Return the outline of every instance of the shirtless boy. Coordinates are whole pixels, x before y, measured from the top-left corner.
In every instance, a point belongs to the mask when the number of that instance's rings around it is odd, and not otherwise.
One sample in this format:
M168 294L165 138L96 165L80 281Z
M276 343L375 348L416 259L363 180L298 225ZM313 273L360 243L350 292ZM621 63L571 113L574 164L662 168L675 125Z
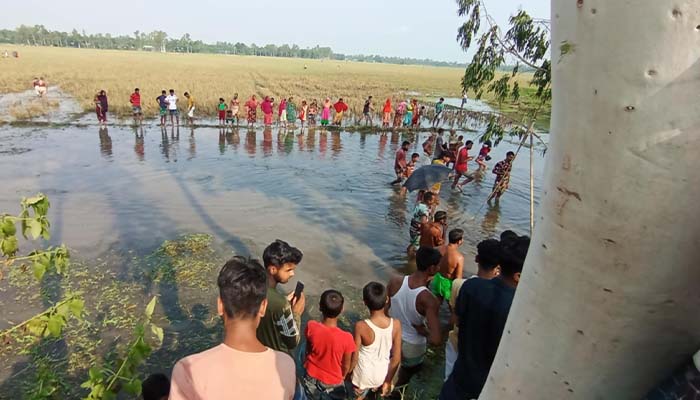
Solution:
M450 231L448 236L449 242L445 249L443 256L439 265L439 271L432 280L430 288L432 293L441 300L444 299L450 299L451 295L452 284L454 280L463 277L464 256L460 253L459 249L463 243L464 230L460 229L454 229Z

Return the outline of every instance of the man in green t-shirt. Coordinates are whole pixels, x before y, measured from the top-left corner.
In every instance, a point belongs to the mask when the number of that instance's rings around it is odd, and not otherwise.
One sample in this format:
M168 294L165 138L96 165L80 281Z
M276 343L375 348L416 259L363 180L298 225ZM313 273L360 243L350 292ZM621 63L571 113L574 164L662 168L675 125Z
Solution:
M264 316L261 320L257 330L258 340L271 349L289 353L298 345L300 337L299 330L301 319L305 306L305 297L303 293L297 298L293 298L294 293L284 295L277 290L277 284L286 284L294 275L294 271L302 259L303 255L301 251L280 240L276 240L265 249L263 255L263 260L268 276L268 284L267 295L268 305Z

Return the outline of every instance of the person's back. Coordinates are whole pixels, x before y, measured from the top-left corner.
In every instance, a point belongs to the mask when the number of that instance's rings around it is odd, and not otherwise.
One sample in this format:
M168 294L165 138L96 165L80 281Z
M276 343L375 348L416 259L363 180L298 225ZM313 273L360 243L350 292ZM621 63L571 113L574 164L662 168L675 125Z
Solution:
M463 243L463 239L464 231L460 229L455 229L450 231L448 236L449 242L441 259L439 273L444 277L452 280L462 278L464 261L464 255L458 250Z
M402 360L396 384L399 387L409 382L412 376L420 370L424 361L427 350L427 344L439 345L442 339L438 314L439 302L427 288L427 284L437 271L441 256L439 250L432 248L420 248L416 254L416 271L412 274L403 278L398 277L392 278L387 286L387 291L390 297L388 305L388 315L400 321L402 345L401 352Z
M473 278L466 281L460 290L455 310L458 321L458 356L452 373L441 391L440 399L445 400L469 398L478 398L486 380L497 351L519 280L529 245L529 238L521 237L512 246L502 249L501 260L502 275L494 279Z
M225 329L223 343L211 349L187 357L177 362L173 370L170 396L170 400L223 400L231 398L292 399L296 388L296 375L294 362L289 355L269 349L256 339L256 329L267 306L266 293L268 281L265 271L259 262L241 257L235 257L224 265L218 277L219 297L217 301L218 313L222 315Z
M420 242L419 240L420 247L435 248L442 246L444 242L444 231L447 226L447 214L443 211L439 211L435 213L433 222L422 225L421 229Z
M401 356L401 323L396 319L388 317L384 311L387 300L387 290L381 283L371 282L363 288L363 300L370 312L370 318L357 322L355 329L355 341L358 351L353 363L354 367L352 377L352 382L356 394L361 399L371 391L379 392L383 396L389 395L393 378L400 364Z
M294 394L296 384L294 360L288 355L268 348L264 351L259 353L254 353L239 351L223 344L216 347L188 357L178 362L173 372L173 382L179 382L171 391L170 400L184 399L191 400L220 400L231 399L234 393L236 398L247 399L259 398L264 399L291 399Z
M351 368L353 354L356 350L353 335L338 328L338 318L343 309L344 301L341 293L335 290L327 290L322 294L319 305L323 318L321 322L309 321L305 331L307 342L305 366L306 371L305 384L309 392L313 393L317 391L327 392L341 387L345 377L349 372Z

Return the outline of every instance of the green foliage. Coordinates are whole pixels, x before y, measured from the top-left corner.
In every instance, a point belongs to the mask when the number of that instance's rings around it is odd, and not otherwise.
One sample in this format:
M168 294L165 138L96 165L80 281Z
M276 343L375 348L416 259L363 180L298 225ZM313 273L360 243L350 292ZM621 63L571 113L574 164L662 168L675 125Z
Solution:
M117 363L119 367L115 371L108 365L90 367L88 380L82 383L81 387L89 390L89 394L83 400L105 400L116 399L118 393L122 391L133 396L138 396L141 391L141 382L137 375L137 367L143 363L151 353L152 348L147 342L146 334L148 331L158 346L162 345L163 335L163 330L151 322L156 303L156 296L147 305L144 315L143 321L135 327L134 338L128 347L126 353L121 361Z
M509 28L503 35L498 26L488 14L483 0L458 0L458 14L467 18L458 31L458 41L465 51L470 48L476 36L481 33L480 38L476 42L478 46L472 59L466 68L462 83L464 91L473 91L479 100L486 93L492 94L500 106L509 99L518 104L521 98L521 89L515 77L521 73L520 63L535 71L530 84L535 85L537 102L532 108L525 110L525 118L534 121L540 109L551 100L551 63L547 56L550 45L550 33L548 24L534 19L523 10L519 11L509 19ZM482 140L491 140L498 144L505 134L505 127L495 128L496 119L492 119ZM510 72L498 78L496 73L506 67L507 61L513 59L517 62ZM488 22L488 28L481 32L481 20ZM562 54L573 49L562 47Z
M25 256L17 257L19 247L17 233L19 224L23 237L28 240L50 239L50 224L47 218L50 202L46 196L40 194L34 197L22 199L21 212L16 216L5 214L0 215L0 249L5 259L3 265L25 273L30 270L37 282L41 282L45 277L47 272L54 272L60 276L65 275L70 264L70 255L66 246L49 247L45 250L35 250ZM141 382L136 375L136 369L150 355L152 348L147 342L147 331L150 342L162 345L164 330L151 322L156 306L155 296L147 306L141 322L136 325L135 335L116 373L106 367L91 367L89 373L89 379L81 386L91 391L86 399L94 400L113 399L122 391L134 396L140 394ZM63 339L68 322L72 319L84 322L85 302L80 291L67 290L62 300L35 316L0 332L0 342L9 348L14 340L21 340L20 344L30 344L41 339ZM35 382L25 390L27 398L36 400L60 398L59 390L62 380L58 377L56 367L45 358L39 358L34 366L37 372ZM26 266L25 262L31 263L31 269Z

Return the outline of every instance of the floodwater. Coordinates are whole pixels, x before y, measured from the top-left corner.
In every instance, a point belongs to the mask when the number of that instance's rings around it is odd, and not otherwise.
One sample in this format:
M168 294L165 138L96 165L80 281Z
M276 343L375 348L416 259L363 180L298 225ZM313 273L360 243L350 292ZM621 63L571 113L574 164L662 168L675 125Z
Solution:
M59 128L0 126L0 211L17 214L21 198L41 191L50 197L51 244L65 243L73 250L73 259L86 260L90 269L108 268L113 279L127 282L139 276L134 256L148 256L164 242L189 233L210 233L225 253L260 257L265 246L279 237L300 248L305 254L295 278L304 281L310 300L331 286L345 293L348 311L359 312L361 287L370 280L385 281L391 272L410 273L405 253L408 242L409 214L414 205L415 193L402 198L397 187L392 187L394 155L403 140L414 142L412 151L418 152L429 133L355 133L318 130L282 132L276 129L222 131L216 128L176 129L150 125L140 129L121 126L105 129L84 125ZM529 230L529 151L524 147L514 164L510 188L497 207L485 204L494 180L489 168L484 179L464 186L464 193L450 191L449 184L443 184L440 208L448 212L450 228L459 227L467 232L463 251L471 261L476 243L509 228L526 235ZM204 327L216 319L213 304L215 297L215 270L209 288L185 287L164 283L144 289L144 303L157 290L167 321L164 349L149 360L149 367L166 372L179 357L202 350L216 342L221 327ZM7 320L22 321L43 308L16 300L12 290L0 294L3 313L0 329L9 326ZM7 394L19 389L10 383L34 379L30 376L7 377L25 370L25 364L13 358L0 373L0 382L8 383ZM536 195L539 199L544 160L538 148L534 158ZM504 141L492 151L491 167L518 144ZM106 282L102 281L87 298L100 300ZM478 143L479 132L458 132ZM312 299L307 304L310 319L317 317ZM23 254L36 244L22 243ZM474 270L474 264L468 261L465 269Z
M332 279L341 276L359 286L370 279L386 277L387 270L404 268L410 213L416 196L401 197L392 185L394 154L403 140L413 140L416 152L429 133L410 136L400 133L372 134L316 131L280 133L277 129L222 131L216 128L174 129L113 127L103 130L93 126L55 129L0 127L0 179L3 183L0 209L15 213L20 198L43 191L51 200L52 244L65 243L85 258L99 257L105 250L126 249L144 253L183 233L200 232L210 234L228 245L234 253L260 256L266 244L279 237L302 249L306 256L298 275L308 281ZM466 231L465 253L472 253L477 242L509 228L521 233L529 232L529 151L524 147L513 168L511 187L498 207L485 204L494 178L489 170L482 181L465 186L464 193L454 192L446 184L441 195L441 208L448 210L450 227L460 227ZM543 161L540 151L535 153L535 194L539 199ZM504 142L492 151L491 166L518 145ZM459 132L476 141L478 133Z

